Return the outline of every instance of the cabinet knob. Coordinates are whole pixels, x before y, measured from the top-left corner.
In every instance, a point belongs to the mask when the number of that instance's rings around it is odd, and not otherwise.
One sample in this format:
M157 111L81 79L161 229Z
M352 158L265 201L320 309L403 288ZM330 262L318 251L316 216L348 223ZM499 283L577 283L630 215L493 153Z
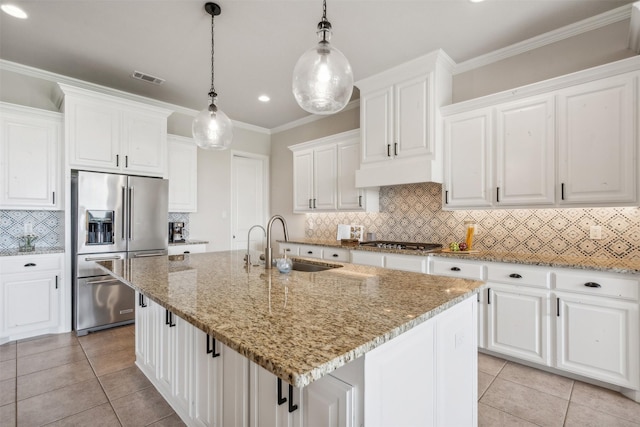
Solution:
M588 282L584 284L584 286L592 288L601 288L601 285L595 282Z
M331 255L334 257L338 257L340 255L336 254Z
M25 267L34 267L37 265L34 263L28 263L23 266Z
M513 273L508 276L511 278L519 279L522 278L521 274Z
M313 251L308 251L307 254L313 254Z
M451 267L450 270L453 271L457 271L455 272L462 270L458 267Z

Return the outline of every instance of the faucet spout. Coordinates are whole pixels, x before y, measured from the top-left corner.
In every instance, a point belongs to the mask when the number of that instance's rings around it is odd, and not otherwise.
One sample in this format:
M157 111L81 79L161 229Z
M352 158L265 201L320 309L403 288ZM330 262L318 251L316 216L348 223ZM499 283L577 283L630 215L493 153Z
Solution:
M266 237L266 232L265 228L260 225L254 225L249 229L247 239L247 252L245 258L245 263L247 267L251 267L250 254L250 240L251 232L254 228L258 228L262 229L263 232Z
M284 237L285 241L288 241L288 234L286 222L284 218L280 215L274 215L269 219L267 226L266 235L267 245L265 249L265 269L272 269L272 264L273 256L272 258L271 236L271 232L273 224L275 220L279 220L282 224L284 233Z

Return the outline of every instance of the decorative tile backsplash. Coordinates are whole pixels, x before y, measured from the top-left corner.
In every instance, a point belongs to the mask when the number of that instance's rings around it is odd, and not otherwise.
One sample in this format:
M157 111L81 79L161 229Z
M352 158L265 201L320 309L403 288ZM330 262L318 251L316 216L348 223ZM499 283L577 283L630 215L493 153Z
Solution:
M464 221L470 219L477 221L478 233L474 242L475 249L524 254L534 253L548 255L587 256L600 259L621 258L640 261L640 207L620 208L536 209L443 211L441 205L441 184L431 183L414 184L384 187L380 188L380 213L342 213L308 214L305 229L306 237L317 239L336 239L337 224L363 225L365 233L374 232L378 240L448 243L452 241L463 241L465 233ZM589 229L592 224L602 226L602 240L589 240Z
M25 230L24 225L29 223L32 226L33 232L38 237L35 243L36 247L45 248L64 247L64 211L46 211L42 210L34 211L0 210L0 249L13 249L18 247L20 242L20 237L24 235Z

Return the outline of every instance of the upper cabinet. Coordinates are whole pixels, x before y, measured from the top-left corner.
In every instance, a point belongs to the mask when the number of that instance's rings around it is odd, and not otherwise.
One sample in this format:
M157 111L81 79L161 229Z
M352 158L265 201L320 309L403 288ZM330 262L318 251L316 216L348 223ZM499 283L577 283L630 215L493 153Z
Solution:
M114 97L62 84L59 84L65 96L64 103L66 145L68 149L68 161L71 168L152 176L162 176L166 174L166 140L167 118L171 111L141 103Z
M525 208L603 206L636 206L638 202L638 150L639 138L638 99L639 71L625 72L637 66L639 61L634 58L504 93L493 95L444 108L445 172L446 179L443 188L443 208Z
M420 182L442 182L442 140L439 126L439 107L451 103L451 71L454 63L443 51L439 50L356 83L360 91L361 165L355 176L357 187L373 187Z
M168 135L167 140L167 161L169 185L169 212L197 212L197 147L193 139L174 135Z
M61 114L9 104L1 103L0 111L0 209L41 209L60 210L62 205L61 176L61 147L63 119Z
M355 186L355 173L359 164L360 142L360 130L354 130L289 147L293 152L293 186L294 212L361 211L378 211L378 189L360 189Z

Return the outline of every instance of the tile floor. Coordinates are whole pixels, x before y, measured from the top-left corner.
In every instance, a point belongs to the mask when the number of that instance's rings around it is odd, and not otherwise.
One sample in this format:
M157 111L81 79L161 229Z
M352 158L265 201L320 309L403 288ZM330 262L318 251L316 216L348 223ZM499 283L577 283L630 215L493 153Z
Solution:
M0 426L145 426L185 426L176 414L135 365L134 329L130 325L77 338L74 333L49 336L0 345ZM614 392L479 353L478 368L479 426L595 426L599 427L640 426L640 405Z

